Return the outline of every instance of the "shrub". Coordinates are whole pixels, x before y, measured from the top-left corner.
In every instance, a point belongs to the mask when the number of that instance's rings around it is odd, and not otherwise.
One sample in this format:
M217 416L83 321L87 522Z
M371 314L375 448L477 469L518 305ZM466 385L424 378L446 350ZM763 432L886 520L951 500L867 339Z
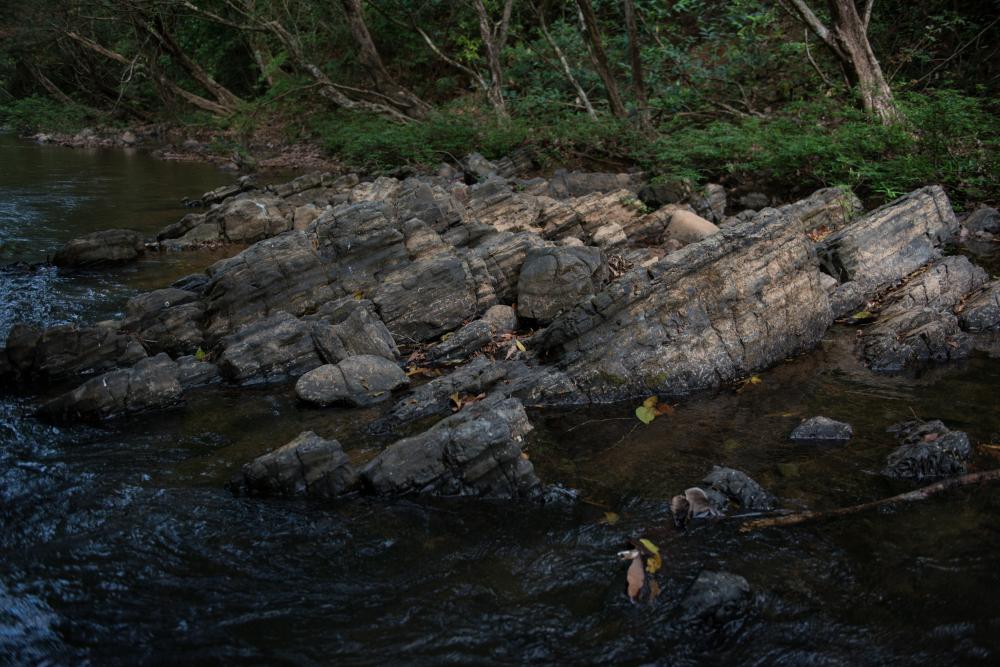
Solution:
M64 105L42 96L32 96L15 100L0 107L0 125L8 126L20 133L26 133L39 131L69 133L83 128L89 120L89 113L84 107L77 105Z

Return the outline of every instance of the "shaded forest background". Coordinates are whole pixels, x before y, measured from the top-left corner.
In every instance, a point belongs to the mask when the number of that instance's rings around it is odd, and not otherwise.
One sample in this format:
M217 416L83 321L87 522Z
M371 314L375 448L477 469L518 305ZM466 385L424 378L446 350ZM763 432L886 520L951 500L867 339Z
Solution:
M0 4L0 123L21 132L75 132L85 127L122 127L160 123L211 136L219 151L251 151L255 145L314 142L350 166L375 171L406 165L433 165L477 151L492 159L526 146L542 166L580 165L607 170L640 168L662 180L719 181L729 187L787 191L789 196L825 185L845 185L868 197L885 200L926 183L943 183L959 206L1000 201L1000 103L1000 0L672 0L190 0L42 0Z

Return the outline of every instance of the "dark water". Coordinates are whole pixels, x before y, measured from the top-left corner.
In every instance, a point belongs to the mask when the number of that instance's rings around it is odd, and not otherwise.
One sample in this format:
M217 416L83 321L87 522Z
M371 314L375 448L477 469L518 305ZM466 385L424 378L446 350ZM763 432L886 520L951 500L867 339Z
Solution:
M265 392L204 391L179 410L114 422L105 428L54 428L25 417L33 397L0 398L0 662L15 664L614 664L825 665L996 664L1000 641L1000 486L965 489L914 505L827 522L741 534L732 519L679 534L670 529L666 501L720 462L746 470L793 507L829 508L903 491L875 474L893 446L884 426L917 414L967 430L976 444L1000 441L1000 361L983 357L905 377L876 377L849 361L852 331L834 331L820 349L761 375L762 383L690 401L645 427L630 417L632 406L532 415L537 430L527 449L544 480L580 488L585 501L572 508L498 505L478 502L354 501L334 505L232 498L221 486L240 464L306 429L338 438L359 462L383 444L357 435L373 412L300 409L287 388ZM0 138L0 152L18 155L18 169L0 159L0 238L15 240L4 261L38 258L81 229L162 224L180 215L170 204L227 179L209 168L153 162L140 155L97 154L21 145ZM18 319L51 322L113 315L134 290L159 285L212 259L188 257L147 262L128 270L82 278L32 272L2 283L0 334ZM677 604L702 569L733 571L747 578L754 590L754 610L743 620L721 628L681 624ZM653 605L632 606L624 592L625 567L614 556L628 536L647 534L664 550L663 593ZM799 418L817 413L849 420L858 435L844 448L817 448L788 444L786 435ZM142 196L108 183L141 170ZM614 526L603 522L607 510L622 516ZM978 467L999 464L981 452Z

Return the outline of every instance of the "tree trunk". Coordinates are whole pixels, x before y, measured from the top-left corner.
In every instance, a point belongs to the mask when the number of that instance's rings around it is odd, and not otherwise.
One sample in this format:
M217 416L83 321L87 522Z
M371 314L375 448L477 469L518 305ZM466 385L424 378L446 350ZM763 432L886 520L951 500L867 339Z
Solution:
M576 0L581 22L585 31L587 47L596 70L605 87L612 114L617 117L622 118L626 116L626 112L618 90L617 84L613 76L604 50L596 16L589 0Z
M394 101L404 113L414 118L423 117L431 107L412 92L397 82L386 69L369 31L365 19L361 0L341 0L349 27L358 49L358 58L378 92Z
M486 93L499 118L509 118L503 94L502 67L500 57L506 38L507 25L509 21L513 0L505 0L504 13L499 29L499 33L494 29L488 13L482 0L474 0L474 4L479 20L480 33L482 38L490 76L490 83Z
M623 0L623 6L629 45L629 54L632 73L633 90L636 102L638 123L643 130L651 130L649 110L647 106L647 99L642 70L641 56L638 41L638 31L635 6L633 0Z
M892 92L884 76L879 63L874 54L867 36L867 27L863 18L859 15L853 0L829 0L829 6L833 22L833 36L843 53L845 62L849 65L852 82L857 86L863 107L867 112L874 115L887 125L897 122L900 116L895 104Z
M544 38L555 53L562 67L564 73L568 81L575 91L577 96L591 118L596 120L596 113L592 105L586 92L579 83L573 73L567 58L562 50L547 29L544 13L545 13L545 5L540 8L533 5L535 11L538 17L540 30Z

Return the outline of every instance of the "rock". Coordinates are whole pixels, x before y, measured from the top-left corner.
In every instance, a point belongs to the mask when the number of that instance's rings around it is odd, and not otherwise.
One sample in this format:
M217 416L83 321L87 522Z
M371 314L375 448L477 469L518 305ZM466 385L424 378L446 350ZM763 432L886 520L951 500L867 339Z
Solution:
M100 373L119 367L130 366L146 356L146 352L140 343L131 336L120 332L115 324L86 326L70 325L59 325L42 330L23 324L15 324L11 329L6 342L5 353L13 378L21 382L47 382Z
M165 351L173 355L194 353L205 342L201 327L205 307L195 292L174 288L166 288L141 294L129 300L126 306L126 316L122 323L122 330L136 335L149 350L156 353Z
M327 173L313 172L299 176L288 182L281 184L269 186L267 189L274 193L277 197L287 198L299 193L321 187L326 182L333 180L332 174Z
M578 390L594 401L610 401L652 394L680 395L739 379L817 344L832 321L828 297L821 283L813 244L798 231L796 222L771 209L747 222L731 225L703 240L667 255L650 266L631 269L594 296L565 311L533 339L530 345L551 363L558 364Z
M499 305L489 308L482 318L469 323L451 334L444 340L427 351L427 360L434 364L448 363L462 360L470 356L502 334L513 331L517 324L517 314L510 306Z
M515 399L474 402L441 421L424 433L398 441L383 451L362 469L361 476L366 487L378 495L400 495L415 493L445 496L468 495L481 497L511 499L534 497L541 492L541 485L530 462L522 456L521 443L532 427L521 403Z
M991 207L981 207L967 216L961 224L972 233L981 232L992 234L1000 234L1000 211Z
M43 404L38 411L38 416L49 421L62 422L99 420L173 406L181 402L182 387L178 375L178 366L165 352L154 357L142 359L131 368L115 370L89 380L78 387Z
M692 197L691 204L697 214L703 218L715 224L721 223L725 218L725 212L727 204L726 192L724 187L718 184L710 183L704 186L698 194Z
M790 436L790 440L798 442L845 443L853 437L853 429L850 424L844 423L822 416L817 416L805 420L795 427Z
M628 240L625 232L619 224L615 223L608 223L597 228L591 236L591 240L594 245L602 249L606 250L625 245Z
M597 240L606 245L624 244L616 228L620 228L626 238L634 238L636 226L639 225L647 211L646 206L629 190L623 189L604 193L599 192L569 200L565 202L576 214L576 218L582 231L581 239L593 245L600 245Z
M695 214L682 209L675 209L672 214L668 225L665 231L667 237L663 240L673 239L685 244L694 243L719 232L719 228L710 222Z
M802 232L807 233L824 228L827 233L838 231L854 221L863 210L862 203L853 192L846 188L830 187L818 190L804 199L778 207L779 211L800 221Z
M958 225L946 194L940 186L929 186L908 194L864 216L823 240L816 248L826 271L842 283L831 299L834 315L839 318L854 311L879 291L897 282L930 261L940 258L940 245L952 239L958 231Z
M279 381L292 377L297 377L323 364L313 339L311 324L283 311L278 311L272 315L241 327L234 333L223 338L219 343L218 366L223 377L229 381L244 384Z
M242 468L242 483L248 494L254 496L268 496L277 495L291 497L301 496L320 499L331 499L350 491L357 481L357 474L337 439L322 439L311 431L305 431L283 446L257 458Z
M178 379L184 391L195 388L213 384L219 381L221 377L216 365L207 361L199 360L195 355L188 355L177 358L176 362L178 366Z
M325 270L332 273L335 267L340 295L349 295L359 291L366 293L379 284L388 273L405 267L410 261L405 245L405 238L401 226L393 217L391 207L383 202L364 202L347 205L341 205L323 213L314 223L320 258L333 265Z
M572 197L580 197L594 193L604 193L622 190L629 190L635 196L642 184L642 174L613 173L568 172L563 169L557 169L549 182L549 196L558 199L564 199Z
M394 362L398 354L398 349L390 333L384 324L365 306L351 297L346 297L341 301L344 305L340 312L335 312L330 316L321 318L322 324L313 327L312 333L314 341L322 358L328 363L337 363L351 356L364 355L376 355ZM335 322L331 327L327 322Z
M474 278L479 308L485 308L495 304L498 300L510 303L517 299L520 274L529 252L547 245L537 234L528 232L512 233L506 232L491 235L480 242L465 257Z
M972 341L961 330L953 309L962 301L963 297L984 285L988 278L986 272L975 266L965 256L952 256L943 259L890 294L885 301L877 322L866 330L860 340L861 356L872 369L882 371L897 371L919 361L942 361L966 357L972 349Z
M959 315L959 321L961 328L972 333L1000 330L1000 280L994 280L984 286L978 291L968 297L962 305Z
M462 167L466 173L470 174L477 181L481 182L497 175L496 166L478 153L471 153L462 160Z
M409 385L409 379L397 364L382 357L371 355L360 355L347 358L336 364L328 364L314 369L301 376L295 386L296 395L305 402L319 406L342 404L358 407L363 407L382 402L390 398L392 390Z
M131 261L137 258L145 252L145 243L142 235L134 231L122 229L112 229L95 232L69 241L53 256L53 264L60 267L73 268Z
M535 166L532 149L528 146L524 146L513 151L508 155L497 160L493 163L496 169L497 174L505 178L510 179L520 174L523 174L529 171Z
M775 498L750 477L741 471L721 466L713 466L712 471L702 480L702 484L721 493L734 502L738 504L741 510L746 511L756 510L761 511L772 510L778 505Z
M321 215L322 209L314 204L309 203L298 207L294 209L292 228L298 231L303 231L307 229L309 225Z
M751 589L746 579L734 573L702 571L691 586L681 602L682 619L688 621L711 621L722 623L738 619L746 613L752 602Z
M523 317L534 319L542 323L548 323L561 312L568 309L584 299L592 297L602 286L608 275L607 263L603 253L596 247L537 247L528 252L518 280L518 313Z
M455 328L475 315L478 308L476 285L467 263L454 253L443 253L415 262L387 276L372 297L384 322L394 336L410 341L427 341Z
M638 192L639 198L651 208L655 209L670 204L678 204L687 200L691 196L693 189L692 184L688 179L664 180L645 185Z
M282 210L280 200L262 197L228 199L208 215L219 223L220 232L223 239L230 242L251 242L275 236L292 228L291 216Z
M536 230L535 224L539 214L539 205L535 197L514 192L503 178L493 177L470 187L467 214L470 218L494 228L499 231L521 231Z
M966 464L973 452L968 436L963 432L949 430L942 422L936 420L929 422L904 422L889 428L903 444L887 457L887 466L883 469L882 474L895 479L907 479L917 481L928 480L962 474L966 473Z
M752 192L741 196L737 199L739 204L743 209L749 209L758 210L766 208L770 205L770 200L768 196L759 192Z
M129 131L125 131L120 135L120 139L121 143L125 145L130 146L135 144L137 140L136 136L133 132Z

